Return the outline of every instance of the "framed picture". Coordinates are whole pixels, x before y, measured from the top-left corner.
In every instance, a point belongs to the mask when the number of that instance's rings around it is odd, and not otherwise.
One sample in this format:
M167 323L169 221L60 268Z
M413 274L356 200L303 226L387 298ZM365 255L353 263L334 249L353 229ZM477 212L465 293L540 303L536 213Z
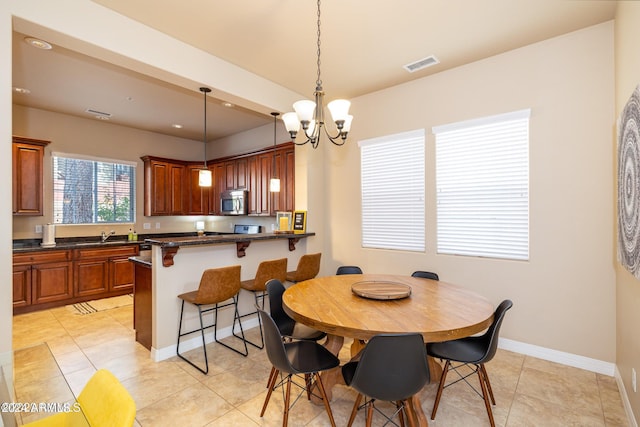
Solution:
M298 234L302 234L306 232L306 227L307 211L294 211L293 224L293 229L294 233Z

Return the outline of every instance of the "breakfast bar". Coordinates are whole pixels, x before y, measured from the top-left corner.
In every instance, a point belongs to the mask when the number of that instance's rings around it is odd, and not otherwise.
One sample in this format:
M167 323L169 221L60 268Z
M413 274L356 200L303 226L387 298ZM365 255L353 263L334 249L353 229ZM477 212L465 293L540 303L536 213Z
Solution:
M154 238L144 240L152 246L151 256L147 260L135 256L130 259L137 267L134 297L134 307L136 328L136 336L147 336L152 359L158 361L167 359L175 355L180 311L180 301L176 296L197 289L203 272L207 269L235 265L241 265L241 280L254 277L259 263L265 260L281 258L287 258L288 265L295 266L301 256L307 252L307 239L316 233L293 234L258 233L240 235L230 234L187 237ZM219 314L218 338L231 335L233 316L233 309L224 309ZM244 313L252 311L254 302L252 295L241 292L239 296L239 312ZM181 342L181 349L187 351L200 345L197 337ZM195 326L198 318L196 311L185 314L186 327ZM150 283L151 292L137 292L138 283ZM243 327L247 329L258 325L257 318L243 321ZM150 313L151 322L138 318L138 313ZM146 310L138 304L150 304L151 310ZM207 342L213 341L212 336L207 336ZM151 277L144 278L144 273ZM148 330L137 330L142 327Z

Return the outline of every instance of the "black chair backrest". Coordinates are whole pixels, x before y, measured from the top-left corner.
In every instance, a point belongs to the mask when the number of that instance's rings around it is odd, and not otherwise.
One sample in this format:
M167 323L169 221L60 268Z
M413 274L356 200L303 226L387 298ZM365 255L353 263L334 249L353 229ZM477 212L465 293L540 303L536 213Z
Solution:
M429 370L423 338L420 334L415 333L411 334L382 334L374 336L367 344L363 351L350 385L363 394L375 399L387 401L397 401L407 399L420 391L429 379Z
M491 360L495 355L497 348L500 328L505 314L513 305L512 301L507 299L500 303L494 313L494 318L492 323L485 333L482 335L481 339L486 347L486 354L478 361L475 363L485 363Z
M356 266L339 266L337 270L336 275L353 274L363 274L363 273L360 267Z
M266 352L271 363L276 369L286 373L295 373L287 356L282 335L281 335L275 322L267 312L256 306L264 329L264 336Z
M411 276L414 277L424 278L426 279L439 280L439 277L437 273L426 271L414 271Z
M272 318L276 324L281 335L290 336L293 332L295 325L295 321L287 315L282 306L282 296L285 291L284 285L277 279L271 279L266 284L269 302L270 312Z

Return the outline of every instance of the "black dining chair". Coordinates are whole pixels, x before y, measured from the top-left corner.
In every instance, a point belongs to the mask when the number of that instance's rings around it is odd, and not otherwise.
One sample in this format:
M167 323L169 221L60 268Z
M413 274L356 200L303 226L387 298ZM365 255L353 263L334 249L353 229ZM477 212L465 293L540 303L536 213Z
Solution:
M309 340L316 341L325 337L326 333L311 328L292 319L284 310L282 304L282 297L285 291L285 287L279 279L272 279L267 282L266 286L270 310L270 314L277 326L281 335L287 340Z
M264 328L264 338L267 355L276 371L270 377L267 394L259 417L264 415L274 389L285 386L284 402L283 427L287 427L289 411L291 407L291 385L302 388L301 393L305 391L309 397L312 389L317 385L332 427L336 427L328 399L319 372L338 367L340 363L339 359L323 346L314 341L304 340L285 342L273 318L265 311L256 306ZM303 377L304 388L291 379L294 375Z
M435 280L439 280L439 278L438 274L433 272L427 271L414 271L411 276L414 277L429 279Z
M356 266L339 266L336 272L336 275L355 274L363 274L363 272L360 267Z
M449 341L427 344L427 355L444 360L445 364L432 410L431 419L435 418L443 389L460 381L465 381L477 394L483 398L491 426L495 426L491 405L496 403L485 366L495 355L497 348L499 332L505 314L513 305L512 300L503 300L495 310L493 322L484 334L477 336L472 336ZM476 388L468 382L466 378L477 373L482 393L478 392ZM446 374L452 369L458 374L459 378L445 386ZM470 365L475 365L470 372L461 373L458 369ZM454 366L452 362L460 363Z
M367 418L366 425L371 426L374 409L387 418L388 422L393 422L391 418L398 414L402 425L404 425L403 416L408 400L421 390L429 379L429 370L423 338L419 333L411 334L382 334L374 336L366 345L362 353L359 361L349 362L342 367L342 373L346 384L354 388L359 393L355 402L347 425L352 426L359 408L367 407ZM395 402L397 411L389 417L380 411L374 404L375 400ZM360 406L363 395L366 396L365 403Z

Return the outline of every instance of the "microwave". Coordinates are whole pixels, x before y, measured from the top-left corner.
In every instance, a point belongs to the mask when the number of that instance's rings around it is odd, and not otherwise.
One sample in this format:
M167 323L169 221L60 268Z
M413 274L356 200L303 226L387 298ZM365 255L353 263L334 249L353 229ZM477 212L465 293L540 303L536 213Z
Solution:
M236 190L228 190L221 192L220 204L221 208L221 213L224 215L248 215L248 190L238 189Z

